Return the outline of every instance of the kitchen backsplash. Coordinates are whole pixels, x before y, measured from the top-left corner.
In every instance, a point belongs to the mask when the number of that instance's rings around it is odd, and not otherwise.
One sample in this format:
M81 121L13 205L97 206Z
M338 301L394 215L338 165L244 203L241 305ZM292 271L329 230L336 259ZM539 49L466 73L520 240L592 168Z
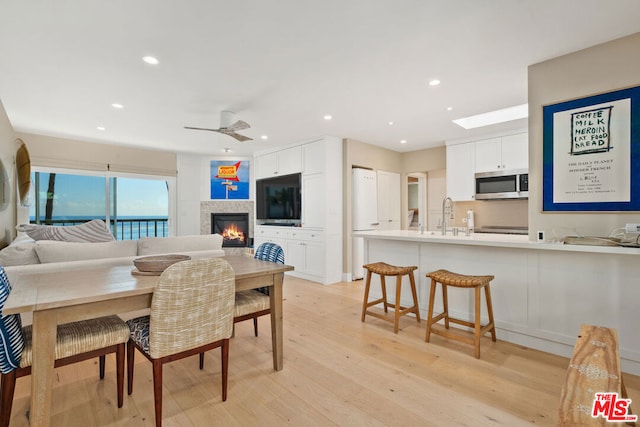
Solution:
M455 226L460 227L465 227L466 225L463 221L466 216L467 210L472 209L474 213L475 227L498 226L515 226L528 227L528 200L501 200L497 201L454 202L454 218Z

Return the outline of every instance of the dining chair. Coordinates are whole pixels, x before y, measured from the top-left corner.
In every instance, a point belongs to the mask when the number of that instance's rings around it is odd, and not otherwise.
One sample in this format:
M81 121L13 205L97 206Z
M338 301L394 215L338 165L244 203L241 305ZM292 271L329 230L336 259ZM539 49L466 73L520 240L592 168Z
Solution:
M254 324L254 333L257 338L258 335L258 317L269 314L271 312L270 308L269 287L262 287L260 288L237 292L235 298L234 323L252 319ZM255 259L283 264L285 263L284 252L282 248L277 244L268 242L261 244L256 250L254 256Z
M221 351L222 379L222 400L226 402L229 342L233 328L233 314L235 287L235 274L228 262L221 258L211 258L178 262L167 268L160 276L152 297L150 314L132 319L127 321L131 332L127 350L128 394L132 394L135 348L152 363L154 389L156 426L162 426L162 396L163 364L220 347Z
M125 346L130 334L127 324L117 316L110 316L58 325L55 349L55 357L54 368L94 358L99 357L100 380L104 378L105 355L116 352L117 402L118 408L123 406ZM19 314L0 316L0 427L8 427L10 419L16 379L31 374L32 352L32 325L22 327ZM0 314L11 291L11 286L4 268L0 265Z

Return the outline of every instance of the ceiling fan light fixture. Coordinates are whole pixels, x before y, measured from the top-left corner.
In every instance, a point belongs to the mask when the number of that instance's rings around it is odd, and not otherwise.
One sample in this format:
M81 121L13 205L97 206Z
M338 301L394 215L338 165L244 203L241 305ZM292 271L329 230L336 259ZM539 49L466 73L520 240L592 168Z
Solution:
M222 111L220 114L220 129L225 129L230 127L234 122L235 113L230 111Z

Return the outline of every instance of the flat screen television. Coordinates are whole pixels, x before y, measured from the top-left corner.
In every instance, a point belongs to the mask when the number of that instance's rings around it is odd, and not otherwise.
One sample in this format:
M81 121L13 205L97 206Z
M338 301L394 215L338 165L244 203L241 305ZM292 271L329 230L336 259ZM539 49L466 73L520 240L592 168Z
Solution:
M260 179L256 181L256 220L301 220L301 174L298 173L270 178Z

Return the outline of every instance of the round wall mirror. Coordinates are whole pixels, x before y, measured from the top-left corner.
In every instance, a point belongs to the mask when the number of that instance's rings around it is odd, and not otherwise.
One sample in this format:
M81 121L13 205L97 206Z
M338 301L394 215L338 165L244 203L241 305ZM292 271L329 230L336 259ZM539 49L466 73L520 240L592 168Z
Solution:
M17 182L18 180L18 196L20 204L23 205L28 196L31 183L31 178L30 155L25 144L20 138L16 140L21 144L16 154Z

